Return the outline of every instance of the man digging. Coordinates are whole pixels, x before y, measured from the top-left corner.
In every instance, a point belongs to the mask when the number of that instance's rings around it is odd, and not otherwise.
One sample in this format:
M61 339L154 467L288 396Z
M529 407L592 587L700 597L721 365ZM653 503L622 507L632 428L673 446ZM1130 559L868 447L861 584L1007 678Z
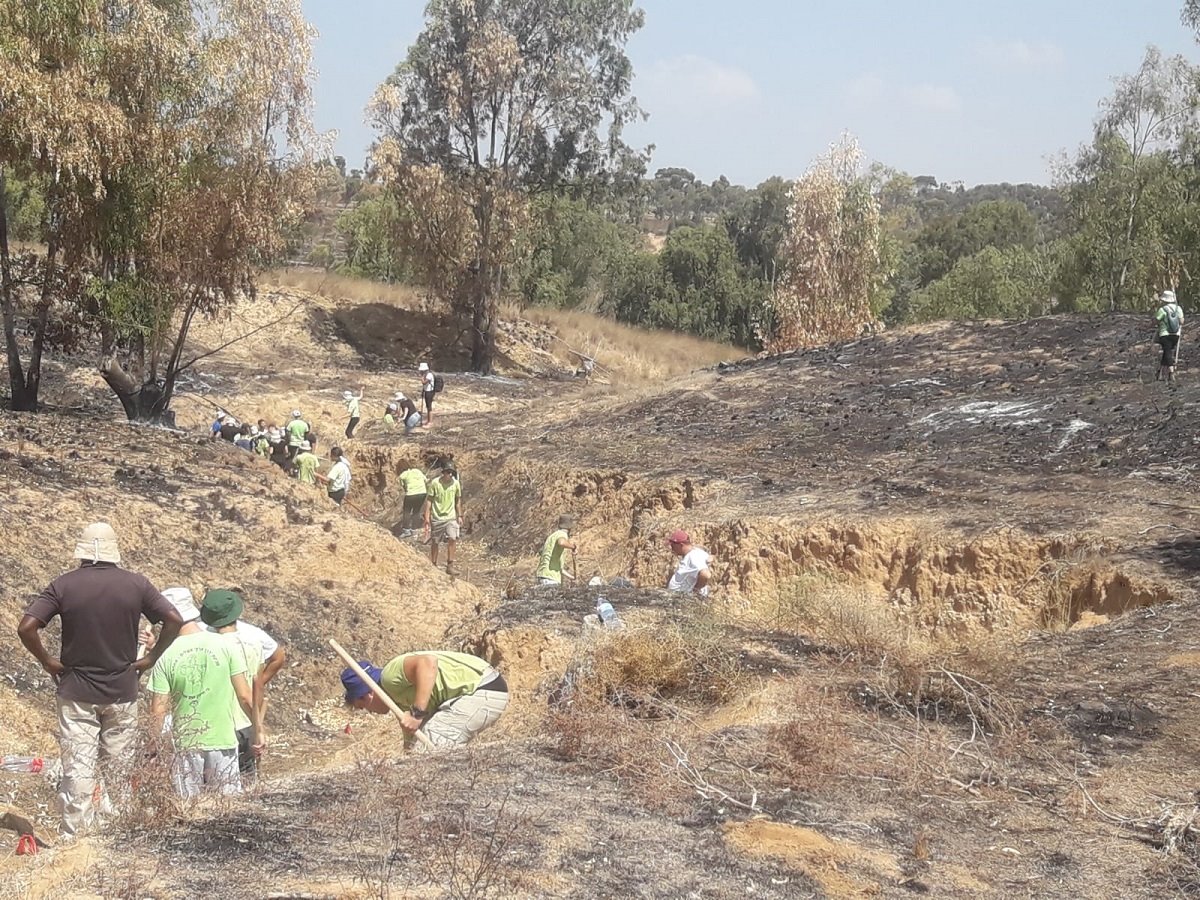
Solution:
M508 687L501 673L484 660L465 653L442 651L418 651L397 656L381 669L364 660L358 664L401 710L409 710L399 719L407 738L420 730L436 749L463 746L476 735L496 722L509 702ZM346 703L356 709L384 715L392 712L352 668L345 668L341 675Z
M561 585L563 576L564 551L569 550L574 554L578 552L578 544L570 539L570 532L574 527L574 521L572 517L565 515L558 518L557 529L548 536L543 546L536 575L538 585Z

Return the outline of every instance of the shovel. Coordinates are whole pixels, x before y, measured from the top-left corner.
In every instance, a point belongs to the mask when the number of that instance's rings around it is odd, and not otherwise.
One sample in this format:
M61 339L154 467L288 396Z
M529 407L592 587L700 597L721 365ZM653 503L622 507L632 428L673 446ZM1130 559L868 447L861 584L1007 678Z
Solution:
M329 638L329 644L334 650L388 708L398 721L402 721L405 714L377 682L369 676L346 650L335 640L335 639ZM427 749L435 749L432 741L422 731L418 730L414 733L416 738Z

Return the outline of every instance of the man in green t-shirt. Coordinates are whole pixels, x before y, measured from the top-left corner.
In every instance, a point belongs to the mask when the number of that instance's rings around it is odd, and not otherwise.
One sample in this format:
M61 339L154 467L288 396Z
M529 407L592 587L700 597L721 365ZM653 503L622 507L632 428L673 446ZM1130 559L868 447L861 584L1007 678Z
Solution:
M319 458L311 452L311 444L307 441L302 441L299 446L299 452L293 461L300 483L312 485L316 485L316 471L319 465Z
M297 409L292 411L292 418L285 427L289 455L292 459L299 453L301 444L306 438L310 430L310 425L303 419L301 410Z
M566 549L576 553L578 548L578 544L570 539L570 532L574 526L574 520L569 516L564 515L559 518L557 529L549 535L543 545L536 575L538 585L561 585L563 574L563 561Z
M260 725L247 678L245 662L224 637L200 628L200 614L188 590L176 588L168 597L185 623L179 633L151 670L149 689L151 694L152 742L160 738L167 713L171 713L174 750L172 781L176 791L183 798L195 797L206 787L226 794L241 793L234 708L235 700L252 724L251 745L255 754L261 754Z
M409 464L398 476L403 494L402 518L398 524L399 537L404 538L413 537L421 527L423 508L427 498L427 479L425 474L416 464Z
M397 656L381 669L364 660L359 665L384 691L401 710L407 710L400 723L407 737L420 729L437 749L463 745L481 731L495 723L507 706L509 698L507 685L501 673L483 659L464 653L444 651L418 651ZM388 714L390 710L352 668L346 668L341 675L346 704L378 714Z
M428 482L424 513L424 538L430 545L430 558L434 566L438 566L439 546L444 542L447 547L447 574L453 574L456 545L462 525L461 484L457 478L457 471L453 464L444 464L440 477Z

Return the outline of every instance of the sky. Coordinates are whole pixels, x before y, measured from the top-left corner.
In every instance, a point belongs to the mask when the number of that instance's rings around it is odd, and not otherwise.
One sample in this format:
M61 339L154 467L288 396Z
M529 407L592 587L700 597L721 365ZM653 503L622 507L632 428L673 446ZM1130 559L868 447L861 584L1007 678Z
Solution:
M1089 140L1100 101L1110 93L1114 77L1136 70L1149 43L1200 62L1200 47L1180 21L1180 0L792 0L640 0L647 21L627 46L635 71L633 91L650 118L626 131L633 146L656 145L649 168L685 167L707 182L724 175L732 182L752 186L773 175L797 178L844 130L853 133L869 158L914 175L932 175L942 182L1051 182L1054 161ZM302 0L305 13L321 34L316 43L315 121L321 130L337 130L336 148L352 168L361 166L374 134L363 121L363 109L375 87L390 74L422 27L424 0Z

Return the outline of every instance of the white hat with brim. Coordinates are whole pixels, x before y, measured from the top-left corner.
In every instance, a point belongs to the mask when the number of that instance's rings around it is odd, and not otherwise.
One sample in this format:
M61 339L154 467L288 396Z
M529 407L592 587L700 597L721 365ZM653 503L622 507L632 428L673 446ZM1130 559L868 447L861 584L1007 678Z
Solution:
M1161 304L1168 304L1176 302L1176 297L1174 292L1170 290L1164 290L1160 295L1159 299Z
M200 612L189 589L185 587L172 587L162 590L162 596L169 601L179 614L185 624L200 619Z
M311 443L308 441L302 441L299 445L299 449L302 451L311 451Z
M116 532L109 524L100 522L91 524L84 529L75 547L74 558L93 562L119 564L121 560Z
M418 370L421 372L426 372L430 369L427 363L423 362L419 364Z
M348 400L352 399L354 395L351 391L347 390L342 393L343 399Z

